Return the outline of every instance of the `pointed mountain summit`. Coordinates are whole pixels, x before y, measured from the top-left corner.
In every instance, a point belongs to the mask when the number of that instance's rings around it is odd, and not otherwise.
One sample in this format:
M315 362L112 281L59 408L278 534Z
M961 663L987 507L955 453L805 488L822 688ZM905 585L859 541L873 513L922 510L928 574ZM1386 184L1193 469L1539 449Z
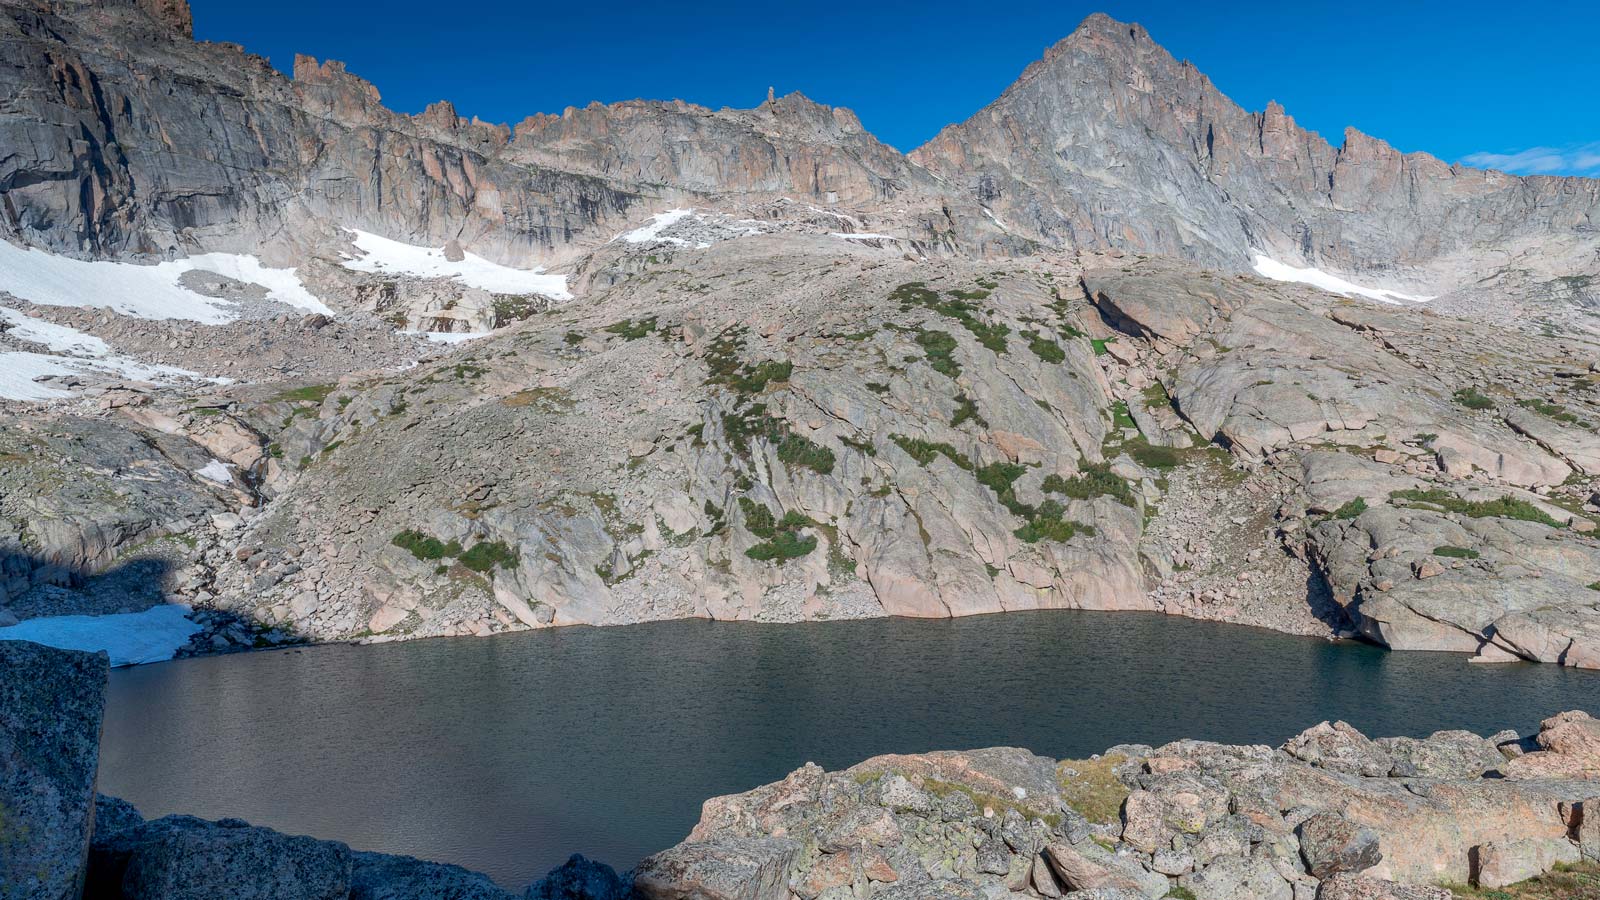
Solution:
M1166 254L1230 268L1248 265L1256 250L1285 261L1355 272L1385 272L1400 276L1471 266L1460 254L1482 245L1514 246L1558 233L1576 234L1600 211L1600 181L1575 178L1526 178L1450 165L1426 154L1402 154L1383 142L1349 129L1341 149L1299 126L1276 102L1259 114L1241 109L1192 64L1175 59L1142 28L1096 13L1032 64L1000 97L963 123L948 126L911 158L964 189L1009 226L1049 245L1125 249ZM1595 239L1591 232L1582 242L1592 255Z

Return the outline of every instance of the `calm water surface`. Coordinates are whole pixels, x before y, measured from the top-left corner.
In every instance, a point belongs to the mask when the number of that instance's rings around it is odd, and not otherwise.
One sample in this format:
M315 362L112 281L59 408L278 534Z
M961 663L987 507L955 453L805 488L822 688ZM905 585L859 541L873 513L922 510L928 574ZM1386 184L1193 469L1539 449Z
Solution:
M284 830L467 866L519 888L578 851L622 868L687 836L704 799L774 781L809 760L836 769L881 753L1017 745L1057 758L1087 755L1119 742L1159 743L1182 737L1276 744L1321 719L1344 719L1372 735L1423 735L1440 728L1528 728L1555 711L1578 707L1600 714L1600 674L1533 665L1475 666L1455 654L1401 653L1148 614L1056 611L941 620L886 620L798 625L680 622L603 629L583 628L357 647L335 646L169 662L113 672L99 789L134 802L148 817L183 811L209 818L232 816Z

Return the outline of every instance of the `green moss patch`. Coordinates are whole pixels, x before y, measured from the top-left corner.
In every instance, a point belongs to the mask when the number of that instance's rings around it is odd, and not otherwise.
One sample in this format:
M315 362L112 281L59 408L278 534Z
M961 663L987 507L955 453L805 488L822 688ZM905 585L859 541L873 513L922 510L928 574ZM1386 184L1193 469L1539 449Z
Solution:
M1456 391L1453 396L1456 402L1470 409L1477 410L1487 410L1495 408L1495 404L1493 400L1479 392L1475 386L1470 386Z
M1063 801L1072 809L1093 823L1112 824L1120 821L1121 809L1130 791L1115 775L1113 769L1128 760L1120 754L1106 754L1097 759L1061 760L1057 768L1057 778Z
M658 327L657 319L654 315L637 320L626 319L604 327L604 331L621 336L624 340L629 341L640 339L656 331Z
M1391 499L1474 518L1496 517L1535 522L1552 527L1559 527L1559 523L1538 507L1526 501L1507 496L1488 501L1469 501L1441 489L1409 489L1391 492Z
M1079 474L1070 479L1064 479L1053 473L1045 478L1041 486L1046 493L1057 493L1072 499L1091 499L1098 496L1110 496L1127 506L1136 506L1136 500L1129 484L1123 479L1113 473L1109 463L1084 463Z

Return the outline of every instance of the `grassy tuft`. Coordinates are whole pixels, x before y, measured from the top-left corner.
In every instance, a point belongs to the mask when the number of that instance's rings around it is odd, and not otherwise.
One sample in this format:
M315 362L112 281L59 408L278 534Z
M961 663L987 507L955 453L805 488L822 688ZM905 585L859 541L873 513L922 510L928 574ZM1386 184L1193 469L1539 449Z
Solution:
M1390 498L1475 518L1496 517L1535 522L1552 527L1559 527L1559 523L1541 509L1526 501L1507 496L1488 501L1471 501L1460 498L1442 489L1407 489L1392 492Z
M1113 768L1126 762L1126 757L1119 754L1106 754L1097 759L1061 760L1057 768L1057 779L1063 799L1068 806L1091 822L1102 824L1113 824L1119 821L1123 804L1130 791L1113 772Z
M1474 385L1457 391L1453 394L1455 401L1472 410L1487 410L1495 408L1495 404L1493 400L1479 392Z

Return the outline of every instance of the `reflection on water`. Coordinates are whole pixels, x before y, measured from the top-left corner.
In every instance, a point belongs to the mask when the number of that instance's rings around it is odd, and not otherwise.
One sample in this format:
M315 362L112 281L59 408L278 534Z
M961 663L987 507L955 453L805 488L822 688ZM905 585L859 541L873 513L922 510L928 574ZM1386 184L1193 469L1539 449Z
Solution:
M1578 707L1600 714L1600 674L1533 665L1477 666L1454 654L1402 653L1149 614L1055 611L941 620L899 620L783 625L687 621L603 629L583 628L357 647L338 646L178 661L114 672L103 745L100 790L131 800L148 816L182 812L213 818L228 816L372 849L458 863L519 888L578 851L622 868L685 837L705 798L774 781L809 760L836 769L880 753L1016 745L1053 757L1083 756L1119 742L1159 743L1182 737L1275 744L1322 719L1345 719L1371 735L1422 735L1441 728L1529 728L1554 711Z

